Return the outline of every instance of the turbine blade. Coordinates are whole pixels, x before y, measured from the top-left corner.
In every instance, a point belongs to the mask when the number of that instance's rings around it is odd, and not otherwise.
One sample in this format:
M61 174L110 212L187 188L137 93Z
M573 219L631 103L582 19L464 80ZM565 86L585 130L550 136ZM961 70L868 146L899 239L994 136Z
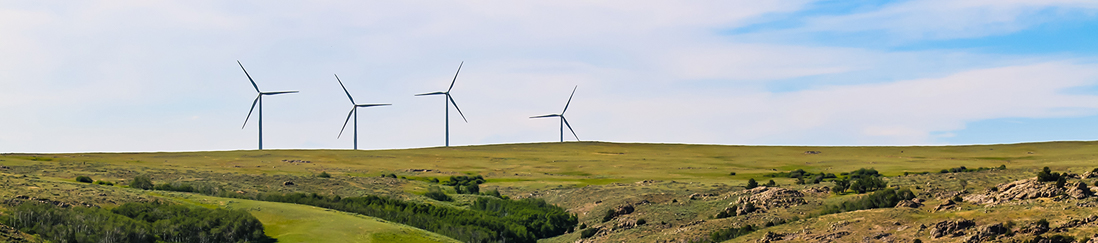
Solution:
M565 124L573 134L577 140L577 141L581 141L580 140L576 134L573 129L568 122L564 117L565 116L561 116L561 118L564 122Z
M566 111L567 109L570 104L570 102L572 98L573 97L576 90L577 87L578 89L578 84L574 89L564 109L561 114L562 116Z
M344 124L337 138L341 137L342 132L344 131L351 118L351 117L356 110L356 108L351 108L353 109L349 112Z
M246 70L242 65L238 59L238 65L240 65L240 66L245 73L251 83L257 92L261 93L261 92L258 88L258 87L254 81L250 76Z
M339 76L334 74L337 80L340 84L343 89L352 103L352 104L356 104L355 103L353 99L353 98L349 92L342 83L340 79L337 77Z
M430 93L417 94L414 96L423 96L436 95L447 94L444 92L432 92Z
M300 91L279 91L277 92L265 92L260 94L263 95L275 95L282 94L293 93L297 93Z
M454 106L455 108L459 113L459 116L460 114L467 124L468 121L467 120L462 113L460 109L456 103L448 93L446 96L449 100Z
M463 64L463 60L459 65L459 68L458 68L454 78L452 82L450 87L449 88L446 92L447 93L449 93L452 89L455 83L456 83L456 79L458 75Z
M243 125L242 124L242 129L246 126L247 122L250 118L250 116L254 110L257 104L257 103L261 97L261 95L257 95L257 98L254 100L250 110Z
M530 117L531 118L541 118L554 117L558 117L561 115L555 114L549 114L551 115L546 115Z
M354 105L357 107L367 107L384 106L389 106L392 104L360 104L358 105Z

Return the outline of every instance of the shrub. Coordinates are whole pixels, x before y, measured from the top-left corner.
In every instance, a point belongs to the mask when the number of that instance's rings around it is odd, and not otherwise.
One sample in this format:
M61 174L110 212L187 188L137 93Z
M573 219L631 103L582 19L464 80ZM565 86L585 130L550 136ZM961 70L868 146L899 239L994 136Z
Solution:
M747 182L746 189L752 189L758 187L758 183L752 178Z
M440 182L437 178L433 178L429 181L432 183L438 183Z
M646 224L646 220L644 219L639 219L636 221L636 225L642 225Z
M324 178L331 178L331 175L329 174L324 171L321 172L321 173L317 175L317 177Z
M153 189L154 186L151 180L146 176L136 176L130 184L131 187L140 189L147 190Z
M914 193L907 189L895 190L891 188L886 188L872 193L855 200L843 202L837 205L829 206L824 210L824 214L838 213L859 210L879 208L888 208L893 207L902 200L909 200L915 198Z
M777 186L776 182L773 180L769 180L767 184L765 185L769 187L773 187Z
M579 229L583 230L581 229L586 229L587 227L588 226L584 223L580 225L579 228Z
M448 186L452 186L458 194L480 194L479 189L479 185L486 181L482 176L478 175L474 177L468 176L451 176L449 181L447 181L443 184Z
M429 198L439 201L452 201L452 198L444 193L441 189L440 187L432 185L433 186L429 187L428 192L424 195Z
M581 234L580 238L589 238L595 235L598 231L598 229L596 228L589 228L582 231L581 230Z
M504 198L504 196L497 190L499 189L493 189L493 190L486 192L482 195L492 196L498 198Z
M1051 172L1052 171L1048 167L1044 167L1043 170L1037 173L1037 177L1038 181L1043 182L1057 181L1061 177L1059 173Z
M1056 181L1055 186L1059 188L1064 188L1064 187L1066 183L1066 178L1062 177L1058 177Z
M735 176L736 174L736 172L730 172L729 176L730 175L731 176ZM1095 169L1098 170L1098 168Z
M602 220L602 222L608 222L616 216L615 214L615 210L611 209L609 209L604 216Z
M76 179L77 182L88 183L92 183L93 181L93 179L87 176L80 176L76 177Z
M913 243L924 243L919 239L915 239L914 238Z
M951 201L958 203L963 202L963 198L962 198L958 195L956 195L951 198Z
M710 233L710 240L717 242L725 241L731 239L744 235L749 234L757 229L753 226L749 224L739 228L735 227L724 229L714 231Z

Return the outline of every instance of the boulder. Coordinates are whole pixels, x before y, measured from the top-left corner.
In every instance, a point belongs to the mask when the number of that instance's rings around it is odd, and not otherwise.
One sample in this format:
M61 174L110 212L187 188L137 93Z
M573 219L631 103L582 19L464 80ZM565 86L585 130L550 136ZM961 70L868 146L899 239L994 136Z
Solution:
M914 201L915 200L902 200L894 207L897 208L901 208L905 207L910 208L918 208L922 206L922 204Z
M962 220L948 221L942 221L934 225L930 233L932 238L949 237L956 237L964 235L964 230L971 227L976 226L975 222L971 220L961 219Z
M808 203L803 199L804 194L798 191L779 187L758 187L746 191L746 193L751 195L740 197L736 202L730 203L733 204L743 205L750 203L759 208L765 210L769 210L777 208L786 208L806 204Z

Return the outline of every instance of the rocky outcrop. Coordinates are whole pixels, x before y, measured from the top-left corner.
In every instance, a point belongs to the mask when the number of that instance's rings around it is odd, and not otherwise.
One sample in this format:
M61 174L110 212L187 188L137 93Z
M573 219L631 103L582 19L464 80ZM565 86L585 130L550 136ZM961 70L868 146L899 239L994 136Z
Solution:
M1075 228L1087 224L1098 221L1098 216L1093 215L1083 219L1074 219L1067 222L1050 230L1050 231L1055 232L1066 232L1072 228Z
M1050 230L1049 225L1047 221L1042 220L1037 222L1031 223L1019 229L1017 233L1024 234L1039 235L1047 232Z
M961 219L962 220L948 221L942 221L934 225L930 233L932 238L949 237L956 237L965 235L964 230L971 227L976 226L975 222L971 220Z
M997 186L998 190L994 197L1000 200L1019 200L1039 198L1046 198L1055 197L1065 192L1064 188L1056 187L1054 183L1039 182L1034 178L1002 184Z
M910 208L918 208L922 206L922 200L917 198L916 199L908 200L903 200L896 204L895 208L905 208L903 207Z
M939 205L935 207L934 211L939 211L952 209L957 207L957 204L951 200L945 200Z
M964 242L969 243L986 242L994 240L1001 237L1008 237L1014 234L1013 233L1010 228L1006 227L1001 223L980 227L975 234L967 238Z
M764 234L764 236L760 239L755 242L762 243L766 243L782 241L784 240L785 234L769 232L769 231Z
M747 203L751 203L756 207L767 211L778 208L786 208L805 204L807 203L803 198L805 195L798 191L779 187L759 187L747 190L748 196L741 197L735 202L730 204L746 205Z

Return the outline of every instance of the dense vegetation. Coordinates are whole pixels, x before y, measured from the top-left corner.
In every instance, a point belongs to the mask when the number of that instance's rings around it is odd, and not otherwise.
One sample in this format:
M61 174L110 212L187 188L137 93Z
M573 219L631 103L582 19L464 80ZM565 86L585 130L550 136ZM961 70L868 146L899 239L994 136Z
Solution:
M837 178L836 174L830 173L813 173L805 171L802 169L799 169L788 172L784 172L770 173L763 176L770 177L780 177L793 178L797 179L796 184L818 184L826 179Z
M431 185L433 186L429 187L428 192L423 195L429 198L431 198L438 201L452 201L453 199L442 191L442 189L437 186Z
M484 183L485 179L480 175L474 177L466 176L451 176L449 181L444 182L444 185L453 187L455 191L459 194L480 194L479 185Z
M967 168L964 166L962 166L954 168L947 169L943 169L938 173L949 173L970 172L978 172L996 170L1006 170L1006 165L1002 165L997 168L990 168L980 167L975 169Z
M44 239L56 242L271 242L275 241L264 235L262 223L246 212L235 210L195 208L156 202L140 203L127 203L113 210L79 207L64 208L42 203L27 202L14 207L10 214L0 219L3 223L30 234L37 234Z
M751 233L757 230L757 228L749 224L741 227L734 227L718 230L710 233L709 239L713 242L720 242L728 240L744 235Z
M835 185L831 190L835 193L842 193L848 190L852 190L858 193L864 193L879 190L884 188L887 186L887 182L885 182L879 177L883 176L874 169L869 169L861 168L861 169L846 173L840 173L845 177L841 179L834 179Z
M87 183L92 183L93 181L93 179L87 176L77 176L75 180L78 182Z
M323 196L315 194L293 193L295 194L261 194L256 199L268 201L303 204L372 216L434 232L467 242L535 242L540 238L548 238L568 232L579 222L576 216L568 213L562 208L548 204L540 199L509 200L493 198L479 198L467 209L462 209L431 205L375 196L344 198L337 196Z
M841 204L829 206L824 210L824 214L840 213L844 212L868 209L881 208L888 208L896 206L900 201L914 199L916 195L907 189L895 190L891 188L887 188L864 196L856 200L842 202Z

